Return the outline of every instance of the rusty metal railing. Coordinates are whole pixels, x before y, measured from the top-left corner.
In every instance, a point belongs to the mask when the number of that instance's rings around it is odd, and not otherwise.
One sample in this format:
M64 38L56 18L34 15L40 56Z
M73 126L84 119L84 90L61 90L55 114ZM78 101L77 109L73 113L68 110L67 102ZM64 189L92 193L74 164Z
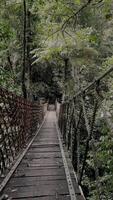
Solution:
M31 102L26 100L21 97L17 96L16 95L1 88L0 89L0 176L2 176L11 166L17 156L22 148L23 148L32 136L37 129L37 128L41 123L44 117L44 110L43 105L36 103Z
M105 182L101 183L100 176L101 178L101 167L100 163L102 163L99 156L100 152L102 151L100 147L103 143L101 137L103 137L105 133L107 138L111 138L107 141L113 140L111 134L113 130L112 119L112 101L113 97L112 92L110 94L111 87L109 87L110 83L110 76L113 71L113 67L112 67L89 85L85 88L77 93L72 99L68 99L60 105L60 109L58 115L58 121L60 130L62 134L63 139L66 146L69 151L73 166L75 171L77 175L78 183L83 187L86 182L84 181L86 176L91 183L91 178L94 180L93 185L93 189L96 188L97 194L100 199L104 199L103 185L107 183ZM110 150L110 148L104 147L104 152ZM91 194L87 194L86 190L84 190L85 197ZM105 123L107 128L107 134L104 128ZM104 174L108 173L104 165L104 170L105 170ZM90 159L92 163L91 167L89 163ZM93 173L93 175L90 175L90 172ZM108 130L109 132L109 137L108 137ZM112 195L111 193L108 195Z

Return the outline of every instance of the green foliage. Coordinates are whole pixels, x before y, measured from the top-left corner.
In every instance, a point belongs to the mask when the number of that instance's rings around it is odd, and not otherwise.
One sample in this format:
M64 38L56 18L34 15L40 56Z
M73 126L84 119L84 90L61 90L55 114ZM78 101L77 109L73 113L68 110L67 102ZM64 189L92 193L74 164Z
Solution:
M1 86L6 88L19 94L21 94L20 85L20 83L16 80L18 79L17 76L18 71L20 71L20 60L19 60L21 56L21 49L20 47L22 42L20 40L20 35L19 35L21 24L21 19L20 15L21 11L21 6L19 2L17 4L17 1L7 2L2 3L2 5L0 15L1 20L0 23L0 80Z
M21 89L17 83L16 80L16 74L14 74L7 70L5 70L1 68L0 69L0 86L13 92L14 92L19 95L21 94Z
M112 49L113 39L112 35L113 31L112 24L113 24L112 13L113 4L111 0L101 2L97 0L93 1L87 8L83 9L79 14L75 15L75 13L88 1L73 0L69 2L61 0L59 1L50 1L49 3L46 1L38 3L39 2L34 3L33 7L35 11L39 16L40 20L37 24L38 29L38 36L40 39L36 46L38 46L31 52L34 54L35 64L43 63L55 63L56 66L61 64L61 69L65 69L65 59L68 58L68 78L64 79L66 74L63 74L62 81L60 79L60 84L66 98L70 98L77 93L79 89L85 87L112 66L113 62L113 47ZM103 112L107 106L108 110L108 113L112 113L110 119L111 121L113 116L112 112L113 106L112 102L113 94L113 86L112 75L104 79L102 87L104 87L107 92L102 94L105 99L106 99L107 103L103 101L101 109L97 119L96 126L96 130L99 134L95 140L97 150L96 155L98 163L99 175L100 191L102 200L107 199L111 200L113 195L109 185L113 185L112 176L113 178L112 163L113 165L112 150L112 142L111 129L106 121L105 116L105 112ZM87 167L86 171L91 172L84 175L83 185L84 184L88 187L89 193L87 197L88 200L95 200L99 199L98 191L97 186L97 182L95 176L89 174L91 173L95 173L95 167L93 157L93 150L94 149L90 148L90 152L87 161ZM82 151L85 149L81 146Z
M55 96L56 97L62 94L67 98L71 98L81 89L85 87L108 69L113 66L113 16L112 12L113 8L113 4L112 0L102 0L104 1L94 0L81 10L81 8L89 1L85 0L44 0L35 1L26 0L27 8L31 15L31 27L28 31L27 29L26 40L28 40L28 32L30 31L30 39L29 43L31 51L32 61L31 78L31 86L32 96L44 97L47 98ZM15 0L9 1L1 0L0 15L1 20L0 23L0 82L1 86L20 94L21 80L23 41L23 0ZM104 91L102 95L104 99L101 104L96 123L96 130L99 135L95 140L97 150L96 154L98 162L98 169L103 172L99 176L100 188L102 196L102 200L106 199L111 200L113 195L111 188L113 187L113 165L112 150L113 146L112 135L113 127L111 124L113 117L113 80L112 73L110 76L105 78L102 84ZM96 181L94 177L90 177L86 172L83 182L88 188L89 192L87 199L90 200L98 200ZM87 170L94 172L93 150L90 147L90 153L87 160ZM26 72L26 86L29 77L28 72L29 67L27 65ZM82 153L84 149L81 145ZM26 51L26 60L28 59ZM109 116L105 117L107 112Z

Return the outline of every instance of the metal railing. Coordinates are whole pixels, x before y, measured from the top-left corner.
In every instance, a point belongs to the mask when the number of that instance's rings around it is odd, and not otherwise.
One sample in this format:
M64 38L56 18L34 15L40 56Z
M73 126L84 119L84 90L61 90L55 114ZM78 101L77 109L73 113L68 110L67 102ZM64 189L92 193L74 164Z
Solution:
M21 97L17 96L16 95L1 88L0 89L0 176L1 176L9 169L22 148L24 148L27 143L37 129L41 123L44 117L44 106L40 104L31 102L26 100Z
M100 166L98 165L99 161L98 158L97 153L99 150L99 148L97 144L97 141L99 141L100 136L97 135L98 127L98 122L100 113L105 112L105 108L102 108L102 102L105 101L109 100L111 98L110 94L106 99L106 93L109 92L109 88L107 87L106 86L108 80L103 81L107 75L108 77L113 70L113 67L112 67L83 90L78 92L72 99L69 99L62 103L60 107L58 123L59 123L59 127L65 144L70 153L71 159L72 159L72 163L77 175L79 185L82 185L82 182L84 178L84 176L87 170L87 160L89 156L90 152L92 152L92 157L94 168L93 175L94 175L93 179L94 179L96 183L96 187L98 192L98 196L102 196L103 195L101 189L101 181L99 181L100 171L99 173L99 168ZM106 117L106 120L109 124L110 120ZM113 130L113 126L110 127L110 124L107 125Z

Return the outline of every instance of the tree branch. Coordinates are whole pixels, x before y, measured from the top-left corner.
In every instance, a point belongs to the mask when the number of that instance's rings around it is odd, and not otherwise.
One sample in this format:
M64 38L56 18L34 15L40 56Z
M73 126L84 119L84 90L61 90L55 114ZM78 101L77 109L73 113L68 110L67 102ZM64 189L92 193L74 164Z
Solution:
M63 24L61 28L63 30L65 30L66 26L71 19L76 16L85 8L94 0L88 0L88 2L82 6L79 10L68 18Z
M62 24L61 28L58 29L49 35L48 36L45 40L46 42L48 39L49 38L55 34L61 31L65 31L67 25L70 20L76 16L85 8L90 4L92 4L90 3L94 0L88 0L87 3L82 6L77 12L73 13L74 14L69 17L68 16L68 20L67 18L63 24ZM102 2L104 0L99 0L99 2L95 4L93 4L93 6L98 4ZM66 33L67 33L67 32L66 31Z

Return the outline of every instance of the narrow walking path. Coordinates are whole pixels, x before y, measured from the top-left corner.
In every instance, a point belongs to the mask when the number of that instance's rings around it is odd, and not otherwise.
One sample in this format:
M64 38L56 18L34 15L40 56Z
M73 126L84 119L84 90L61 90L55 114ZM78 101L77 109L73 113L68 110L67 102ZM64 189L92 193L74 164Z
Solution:
M60 142L58 131L56 127L56 115L54 111L50 111L47 115L44 123L39 133L30 147L28 151L22 160L20 164L11 178L9 182L5 187L4 194L7 194L9 197L9 199L19 199L23 200L27 199L32 200L73 200L83 200L83 198L80 194L79 188L75 180L70 180L70 175L66 166L64 166L64 162L65 158L63 158L63 151L61 145L61 140ZM75 196L74 197L73 190L74 189ZM73 186L72 184L73 181Z

